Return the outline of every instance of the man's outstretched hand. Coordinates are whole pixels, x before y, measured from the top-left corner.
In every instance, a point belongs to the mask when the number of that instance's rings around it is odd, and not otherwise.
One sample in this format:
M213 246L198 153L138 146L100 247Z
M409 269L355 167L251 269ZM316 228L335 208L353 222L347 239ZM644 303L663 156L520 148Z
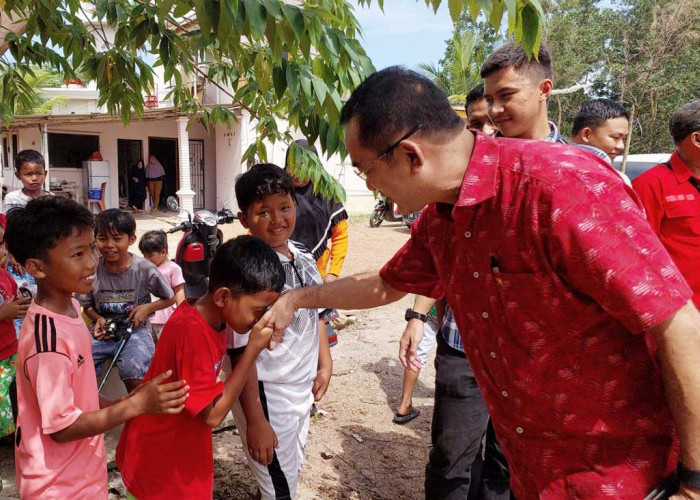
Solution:
M285 330L292 321L296 308L293 302L295 291L292 290L280 296L278 300L274 303L268 312L269 318L267 326L274 330L270 342L270 349L273 349L282 342Z

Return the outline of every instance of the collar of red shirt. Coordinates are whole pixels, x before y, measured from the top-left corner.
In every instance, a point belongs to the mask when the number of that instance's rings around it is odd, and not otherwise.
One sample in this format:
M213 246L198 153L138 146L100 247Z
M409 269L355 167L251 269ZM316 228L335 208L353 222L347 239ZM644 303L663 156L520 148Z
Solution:
M689 168L681 158L677 150L672 154L669 160L671 166L675 177L678 183L681 184L687 182L693 174Z
M495 196L496 192L496 175L499 158L499 149L497 140L477 131L473 150L461 186L458 199L452 213L459 207L466 207L475 205Z

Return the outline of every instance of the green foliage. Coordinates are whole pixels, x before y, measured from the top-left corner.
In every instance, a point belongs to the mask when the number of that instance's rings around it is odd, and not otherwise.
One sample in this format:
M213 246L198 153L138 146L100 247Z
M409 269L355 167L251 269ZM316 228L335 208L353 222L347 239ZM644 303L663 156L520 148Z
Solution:
M420 66L448 96L452 104L464 106L466 96L472 88L481 82L480 69L488 55L498 44L506 39L505 30L497 30L488 22L480 18L475 21L469 16L463 15L455 25L452 38L448 40L444 56L437 65L433 64L424 64Z
M197 117L206 128L238 119L235 110L248 112L257 122L256 139L243 156L244 161L263 160L267 155L263 141L292 143L291 132L279 130L276 118L286 119L291 127L301 130L310 142L319 142L325 155L346 154L339 119L342 100L375 69L357 39L360 30L351 5L345 0L307 0L297 4L275 0L4 0L0 7L9 19L22 20L22 28L4 37L13 60L1 57L2 85L0 120L8 122L18 106L28 106L35 91L25 80L33 64L53 69L68 79L80 75L97 84L100 105L121 118L124 124L143 115L145 96L150 94L154 84L154 66L162 66L166 84L172 87L169 96L179 110ZM537 50L544 16L537 0L448 0L453 18L468 10L474 18L482 12L497 27L507 11L509 31L530 51ZM196 77L219 87L231 101L211 107L202 105L190 84ZM338 196L341 188L321 169L319 162L312 162L314 185L323 193ZM442 0L427 0L435 10ZM147 52L155 64L145 62ZM366 6L371 0L361 0Z

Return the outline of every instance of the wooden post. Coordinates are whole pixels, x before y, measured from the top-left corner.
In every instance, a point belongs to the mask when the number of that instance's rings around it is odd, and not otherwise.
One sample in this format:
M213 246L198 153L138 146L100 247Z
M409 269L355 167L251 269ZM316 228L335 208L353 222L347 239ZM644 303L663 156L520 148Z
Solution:
M631 141L632 136L634 128L634 123L636 108L636 104L633 104L630 111L629 120L629 129L625 144L625 148L624 150L623 157L620 169L621 172L624 173L626 169L627 162Z

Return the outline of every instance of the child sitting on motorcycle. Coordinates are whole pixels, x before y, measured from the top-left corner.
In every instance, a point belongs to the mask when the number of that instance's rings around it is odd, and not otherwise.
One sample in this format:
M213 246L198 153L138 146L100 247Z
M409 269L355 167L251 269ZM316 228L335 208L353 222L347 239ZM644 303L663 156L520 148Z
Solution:
M132 215L117 209L109 209L100 213L95 219L95 236L98 249L101 255L91 293L78 297L86 313L93 323L92 353L98 378L101 374L104 361L116 353L121 339L109 337L105 328L107 320L126 317L133 322L133 330L117 361L119 375L129 392L137 387L149 368L155 349L149 318L155 312L170 306L175 302L173 290L152 262L129 252L129 248L136 240L136 222ZM160 300L151 302L151 293Z

